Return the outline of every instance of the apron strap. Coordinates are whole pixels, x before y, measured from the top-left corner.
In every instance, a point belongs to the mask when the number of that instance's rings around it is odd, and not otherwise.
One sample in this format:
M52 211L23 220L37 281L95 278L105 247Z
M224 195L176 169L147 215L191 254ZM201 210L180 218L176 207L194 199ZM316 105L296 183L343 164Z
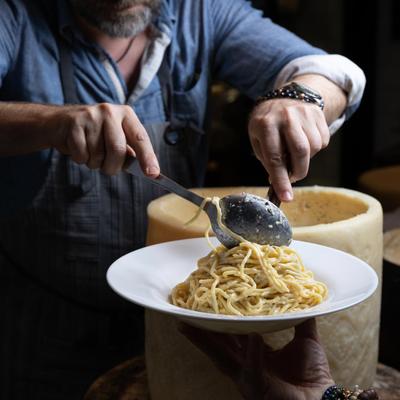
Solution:
M163 98L164 108L166 115L166 119L169 123L167 129L174 127L179 123L175 118L173 96L173 87L171 69L169 64L168 55L166 51L158 73L158 76L161 88Z
M69 46L63 38L60 38L59 44L60 62L60 69L61 81L64 97L64 104L79 104L74 74L74 68L72 58L71 50Z

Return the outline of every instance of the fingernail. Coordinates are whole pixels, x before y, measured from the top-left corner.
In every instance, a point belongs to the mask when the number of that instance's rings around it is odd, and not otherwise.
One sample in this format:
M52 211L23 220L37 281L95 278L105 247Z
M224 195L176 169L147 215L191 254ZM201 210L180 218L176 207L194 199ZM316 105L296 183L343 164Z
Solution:
M285 201L289 201L293 200L293 196L291 192L289 191L284 191L282 194L282 200Z
M150 166L148 167L147 167L145 172L146 172L147 175L158 175L159 173L159 168L155 166Z

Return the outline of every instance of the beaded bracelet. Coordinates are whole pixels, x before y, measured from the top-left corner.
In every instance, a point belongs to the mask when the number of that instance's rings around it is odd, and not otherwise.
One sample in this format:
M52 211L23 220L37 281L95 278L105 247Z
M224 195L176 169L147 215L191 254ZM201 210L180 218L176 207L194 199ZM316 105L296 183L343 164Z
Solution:
M265 101L278 98L289 98L295 100L297 100L316 105L322 110L324 109L324 103L323 99L319 93L308 87L303 84L300 84L294 81L278 89L273 90L268 92L262 96L257 99L255 105L257 105Z
M335 385L328 388L323 395L322 400L379 400L378 395L374 389L362 390L356 385L354 390Z

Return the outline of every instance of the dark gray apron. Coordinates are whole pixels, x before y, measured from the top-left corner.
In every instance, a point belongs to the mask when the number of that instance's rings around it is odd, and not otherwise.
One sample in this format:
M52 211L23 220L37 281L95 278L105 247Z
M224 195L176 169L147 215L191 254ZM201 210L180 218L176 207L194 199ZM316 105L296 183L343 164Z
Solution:
M116 296L107 285L105 277L108 266L120 256L144 245L146 232L146 208L149 202L163 193L154 186L124 173L111 177L76 164L67 157L53 150L51 163L45 183L29 208L18 215L0 223L0 370L0 399L15 400L78 400L97 376L121 362L143 351L143 310ZM205 136L174 118L171 78L166 56L159 73L169 122L145 126L150 136L163 172L187 187L200 185L205 163ZM62 82L66 103L78 103L75 88L70 50L64 44L60 48Z

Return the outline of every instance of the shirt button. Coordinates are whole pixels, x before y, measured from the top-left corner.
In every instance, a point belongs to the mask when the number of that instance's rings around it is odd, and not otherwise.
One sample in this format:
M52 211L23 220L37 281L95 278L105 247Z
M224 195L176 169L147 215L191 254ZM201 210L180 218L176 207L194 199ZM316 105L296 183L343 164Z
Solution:
M167 130L164 134L164 139L166 143L170 145L174 145L178 144L181 140L182 139L182 135L181 132L177 131L173 131Z

